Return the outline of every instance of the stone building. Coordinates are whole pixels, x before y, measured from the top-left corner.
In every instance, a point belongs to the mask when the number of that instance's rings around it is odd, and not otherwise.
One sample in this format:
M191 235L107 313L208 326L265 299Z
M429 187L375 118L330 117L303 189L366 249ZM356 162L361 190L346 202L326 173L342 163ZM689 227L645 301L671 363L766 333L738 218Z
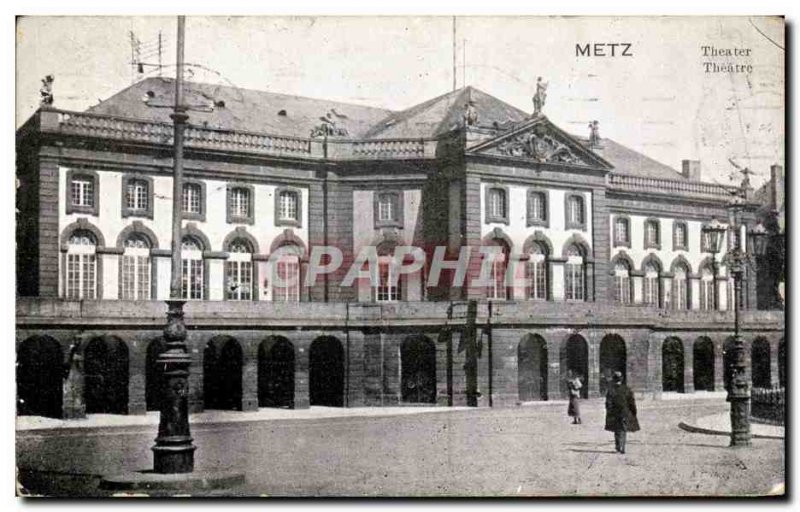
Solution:
M185 86L189 113L183 193L182 285L192 358L190 404L191 410L278 407L393 405L401 403L463 404L466 400L463 339L465 300L477 299L479 405L506 405L564 397L567 373L582 375L586 397L601 396L609 373L619 369L639 395L722 390L725 383L726 351L733 330L732 287L720 254L712 255L700 229L713 219L727 222L731 188L701 181L699 162L685 161L679 172L598 134L596 122L586 138L564 132L541 113L533 116L470 86L398 112L335 102L191 82ZM156 365L169 291L172 203L172 80L149 77L80 114L43 106L17 132L17 373L19 413L72 417L94 412L134 414L157 408L159 374ZM783 311L756 309L758 267L748 268L741 298L743 326L755 386L775 385L783 375ZM417 269L399 273L396 247L418 246L426 257ZM361 276L348 283L348 269L361 267L365 248L375 248L376 280ZM447 268L437 280L431 271L437 259L452 267L461 257L467 271L463 283ZM313 269L329 263L316 248L338 248L343 263L330 273ZM745 207L738 236L745 244L758 207ZM303 285L310 271L318 273L309 286Z

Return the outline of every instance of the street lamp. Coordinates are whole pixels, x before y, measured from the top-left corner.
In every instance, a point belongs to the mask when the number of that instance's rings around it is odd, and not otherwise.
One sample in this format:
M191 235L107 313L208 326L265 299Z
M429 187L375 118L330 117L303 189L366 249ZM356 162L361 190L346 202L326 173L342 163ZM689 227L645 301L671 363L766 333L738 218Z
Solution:
M732 245L726 254L724 259L734 282L734 338L732 358L730 384L728 392L728 400L731 404L730 416L731 422L731 436L730 447L750 446L751 442L751 434L749 417L750 405L749 383L746 374L746 366L744 342L740 334L740 320L739 316L741 293L741 283L746 265L752 262L752 258L742 247L740 235L734 235ZM765 239L766 229L761 225L750 231L750 238L756 255L761 255L765 249ZM738 219L738 213L744 206L742 201L735 201L729 206L730 218L730 227L732 235L740 230Z
M710 223L702 227L703 236L706 237L706 249L712 254L713 286L713 299L714 303L713 308L717 309L719 304L718 297L717 276L718 272L716 260L716 255L721 251L721 247L724 235L728 228L714 217Z

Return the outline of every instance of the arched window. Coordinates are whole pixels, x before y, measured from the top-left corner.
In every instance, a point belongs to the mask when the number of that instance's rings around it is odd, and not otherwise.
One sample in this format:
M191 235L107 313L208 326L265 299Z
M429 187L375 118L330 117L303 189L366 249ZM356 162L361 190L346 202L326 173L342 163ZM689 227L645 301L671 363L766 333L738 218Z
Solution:
M69 237L66 258L66 276L65 295L67 299L95 299L97 295L96 288L97 280L96 239L90 231L84 230L77 230Z
M627 263L623 261L620 261L616 263L614 270L615 280L615 300L622 304L630 304L632 301L630 269Z
M566 252L567 260L565 266L565 300L580 301L585 300L585 264L583 254L577 245L571 245Z
M293 245L285 245L280 248L281 254L279 258L273 263L273 273L272 300L278 302L300 302L300 256L301 252L299 248Z
M527 266L527 280L529 289L528 298L536 300L547 300L548 276L547 261L546 252L539 243L533 243L531 249Z
M229 300L252 300L253 296L253 285L254 281L253 276L252 248L247 241L240 239L236 239L230 245L228 250L229 257L225 264L225 297Z
M124 241L124 251L121 260L120 298L126 300L148 300L151 296L151 273L150 244L147 238L139 234L133 234Z
M187 236L182 239L181 255L182 259L182 298L188 300L202 300L204 297L204 264L202 254L202 246L194 237Z
M700 289L699 300L700 298L700 309L705 310L716 310L714 301L715 299L715 285L716 285L713 273L709 266L703 266L701 270Z
M651 263L647 263L644 267L643 294L643 301L646 306L653 307L660 307L661 303L660 282L660 278L659 271L655 264Z
M675 267L673 274L672 287L672 299L673 309L680 310L685 310L690 308L689 295L689 270L682 264L680 264Z

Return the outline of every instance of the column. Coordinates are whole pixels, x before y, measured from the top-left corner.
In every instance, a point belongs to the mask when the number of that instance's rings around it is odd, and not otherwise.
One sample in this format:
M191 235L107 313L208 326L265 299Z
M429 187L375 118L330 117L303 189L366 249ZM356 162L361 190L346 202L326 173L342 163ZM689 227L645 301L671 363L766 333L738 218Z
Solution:
M600 376L599 367L599 340L595 338L601 337L601 333L590 332L585 336L588 347L588 373L586 385L588 385L588 398L595 398L600 397L599 380Z
M586 287L593 293L590 300L605 301L610 293L610 277L608 272L610 257L610 216L607 204L606 192L604 188L597 188L592 190L592 246L594 265L594 273L591 286Z
M779 363L778 358L779 340L774 338L769 338L770 354L770 366L771 386L775 387L779 386Z
M684 393L694 393L694 379L693 342L689 339L682 340L684 352Z
M383 405L396 405L400 403L401 399L401 372L400 345L402 341L398 335L385 333L381 333L384 348L383 355Z
M309 352L311 342L313 337L308 333L297 333L303 335L295 337L290 340L293 344L295 352L294 409L308 409L310 405L309 373L310 369Z
M714 391L721 391L725 390L724 385L724 356L723 352L724 348L724 339L713 340L714 346Z
M146 414L146 384L145 380L146 370L146 351L149 340L146 340L144 332L140 332L138 339L132 339L127 345L129 349L128 412L129 415L135 415Z
M553 341L547 341L548 359L548 387L547 394L548 400L560 400L567 399L562 388L562 383L565 378L561 373L560 343Z
M242 396L241 411L258 411L258 342L253 339L248 339L242 337L238 339L242 349Z

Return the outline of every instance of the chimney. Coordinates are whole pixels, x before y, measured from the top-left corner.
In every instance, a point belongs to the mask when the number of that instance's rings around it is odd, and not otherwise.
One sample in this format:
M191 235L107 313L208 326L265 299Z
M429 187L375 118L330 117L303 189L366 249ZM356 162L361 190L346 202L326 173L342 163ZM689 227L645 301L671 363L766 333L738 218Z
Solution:
M682 170L681 174L686 178L693 181L701 181L701 162L698 160L682 160Z
M772 210L779 210L784 202L784 180L783 167L779 165L773 165L770 167L771 177L769 191L770 194L769 199L769 205Z

